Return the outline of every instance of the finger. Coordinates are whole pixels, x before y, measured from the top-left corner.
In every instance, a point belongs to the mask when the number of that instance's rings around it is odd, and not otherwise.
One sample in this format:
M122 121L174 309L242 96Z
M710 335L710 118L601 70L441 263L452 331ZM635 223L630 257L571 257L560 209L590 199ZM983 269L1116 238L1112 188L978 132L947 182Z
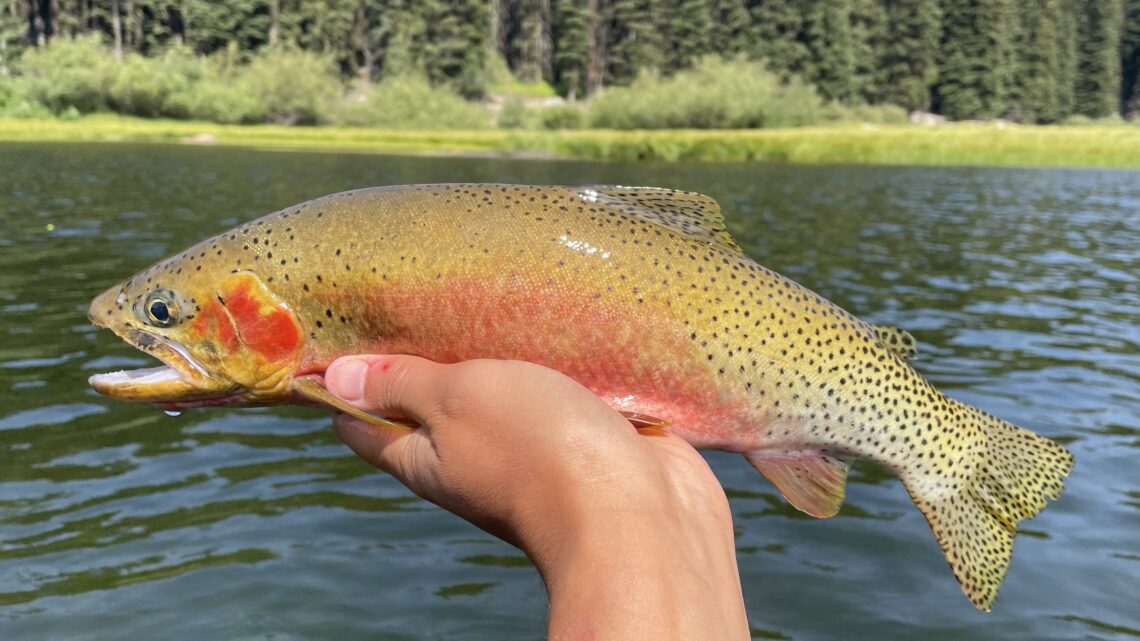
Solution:
M329 391L365 411L391 417L408 417L423 424L424 418L435 415L440 395L444 366L422 358L404 355L364 355L347 357L336 360L326 369L325 382Z
M341 440L361 458L384 471L391 473L398 467L397 462L406 443L405 439L409 438L414 432L383 427L375 425L345 414L337 414L334 419L334 431Z

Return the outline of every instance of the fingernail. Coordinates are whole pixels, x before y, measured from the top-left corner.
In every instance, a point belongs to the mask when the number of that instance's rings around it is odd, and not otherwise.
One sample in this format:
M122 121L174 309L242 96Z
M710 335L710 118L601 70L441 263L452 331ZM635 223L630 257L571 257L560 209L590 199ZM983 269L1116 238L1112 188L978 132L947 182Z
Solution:
M350 358L340 360L331 367L326 377L326 383L330 392L348 401L356 401L363 398L366 375L369 365L367 361L359 358Z

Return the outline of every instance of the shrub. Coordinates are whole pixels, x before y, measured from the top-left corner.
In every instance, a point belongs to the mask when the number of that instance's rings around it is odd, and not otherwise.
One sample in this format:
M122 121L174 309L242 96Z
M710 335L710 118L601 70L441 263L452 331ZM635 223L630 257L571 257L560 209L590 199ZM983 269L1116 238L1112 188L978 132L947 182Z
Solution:
M518 79L510 70L507 62L503 56L495 54L489 57L484 74L486 78L486 86L485 93L493 95L510 96L521 98L552 98L558 95L551 85L541 79L530 82L524 82Z
M85 114L107 108L108 89L114 78L116 64L112 56L100 43L97 37L82 37L70 40L59 38L52 40L50 45L27 50L13 66L20 76L23 89L30 98L57 114L65 111L71 107Z
M33 118L49 117L53 114L44 107L27 96L17 82L9 76L0 75L0 117Z
M111 108L120 113L146 117L157 117L190 118L192 113L174 97L192 93L204 75L202 61L198 60L188 48L176 46L168 49L158 58L146 58L137 54L129 54L118 68L109 87L108 103Z
M244 84L249 95L257 98L263 107L265 120L279 124L316 124L326 120L327 105L341 93L341 86L337 78L337 73L330 58L303 51L281 48L270 48L257 54L248 66L237 77L239 84Z
M498 116L497 123L498 127L506 129L516 129L525 127L527 116L527 111L521 99L515 97L506 101Z
M705 57L693 68L664 79L651 74L641 74L630 87L607 89L589 103L589 122L596 127L625 129L692 128L752 128L808 125L819 120L823 104L814 88L794 78L784 83L758 63L739 59L727 61L714 57Z
M567 129L580 129L585 125L586 117L582 108L570 104L562 105L544 108L538 111L539 121L542 128L550 130Z
M265 122L266 118L265 104L252 91L247 85L234 79L231 74L219 73L211 63L209 72L187 91L173 95L168 102L169 113L185 113L188 118L227 124L249 124Z
M363 95L345 100L336 111L336 120L339 124L397 129L487 129L491 124L490 113L479 104L468 102L455 93L445 88L431 86L426 79L412 74L387 79L367 89Z

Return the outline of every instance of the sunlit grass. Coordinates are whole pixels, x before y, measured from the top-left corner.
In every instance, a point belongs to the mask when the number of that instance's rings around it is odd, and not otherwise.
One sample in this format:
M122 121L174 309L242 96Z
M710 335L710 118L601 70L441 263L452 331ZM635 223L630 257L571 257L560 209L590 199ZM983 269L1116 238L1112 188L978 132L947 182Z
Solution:
M1140 127L1133 125L1028 126L981 124L960 124L930 127L900 125L875 127L847 126L750 130L668 130L646 131L581 130L545 131L521 130L477 130L398 131L363 128L218 125L211 123L136 119L108 115L69 120L35 119L0 119L0 141L112 141L178 143L199 134L210 134L219 144L275 148L347 150L382 153L534 153L595 160L724 161L747 161L945 165L990 165L1140 168Z

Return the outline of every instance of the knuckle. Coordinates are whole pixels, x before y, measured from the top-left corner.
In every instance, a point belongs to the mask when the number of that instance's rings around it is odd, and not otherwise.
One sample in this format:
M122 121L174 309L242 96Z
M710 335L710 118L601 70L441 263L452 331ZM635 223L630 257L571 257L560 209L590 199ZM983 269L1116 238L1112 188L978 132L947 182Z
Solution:
M468 361L452 366L440 387L437 406L441 416L454 420L469 419L483 409L487 399L493 397L501 387L500 383L503 376L503 364L493 361Z

